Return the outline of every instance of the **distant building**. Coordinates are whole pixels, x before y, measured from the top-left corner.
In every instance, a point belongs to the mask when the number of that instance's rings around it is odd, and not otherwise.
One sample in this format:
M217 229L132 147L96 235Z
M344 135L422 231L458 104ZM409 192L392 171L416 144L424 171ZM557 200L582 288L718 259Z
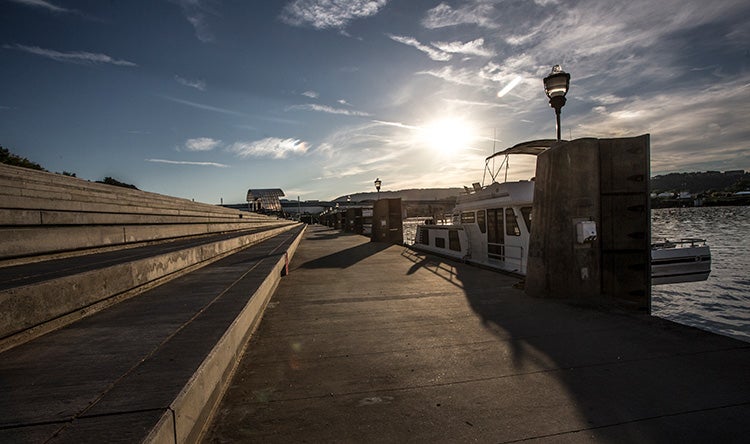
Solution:
M280 189L248 189L246 200L248 204L250 211L259 212L257 211L278 212L282 211L280 200L280 196L285 196L284 192Z

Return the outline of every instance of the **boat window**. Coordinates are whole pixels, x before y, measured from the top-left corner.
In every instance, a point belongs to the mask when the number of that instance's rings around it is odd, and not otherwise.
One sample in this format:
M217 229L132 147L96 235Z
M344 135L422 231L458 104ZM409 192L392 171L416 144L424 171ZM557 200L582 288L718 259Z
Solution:
M445 240L444 238L436 237L435 240L435 246L439 248L445 248Z
M515 213L512 208L505 208L506 230L506 234L510 236L520 236L520 230L517 219Z
M532 207L522 207L521 210L522 215L528 232L530 233L531 232L532 220Z
M486 223L486 214L485 210L480 210L476 212L477 219L477 223L481 232L485 234L487 230Z
M460 241L459 240L458 231L456 230L450 230L448 234L449 234L449 246L450 250L457 251L461 251Z
M461 215L461 223L464 224L471 224L475 223L475 214L472 210L472 212L462 212Z

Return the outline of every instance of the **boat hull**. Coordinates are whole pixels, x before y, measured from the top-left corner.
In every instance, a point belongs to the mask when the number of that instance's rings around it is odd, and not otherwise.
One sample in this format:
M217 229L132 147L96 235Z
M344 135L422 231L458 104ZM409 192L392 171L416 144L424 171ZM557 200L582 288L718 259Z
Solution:
M701 246L695 246L652 249L651 256L652 285L657 285L701 281L706 280L710 274L711 268L711 257L709 247L705 245Z

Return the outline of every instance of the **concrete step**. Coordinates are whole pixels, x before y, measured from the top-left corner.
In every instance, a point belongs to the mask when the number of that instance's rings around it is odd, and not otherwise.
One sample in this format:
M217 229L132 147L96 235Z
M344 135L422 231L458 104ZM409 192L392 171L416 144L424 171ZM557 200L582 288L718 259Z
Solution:
M263 227L244 231L178 239L174 241L144 245L139 247L0 268L0 350L15 346L101 310L187 272L206 265L223 257L295 228L300 224L286 224L281 226ZM74 238L73 234L66 236L60 230L47 229L50 241ZM20 245L29 241L20 235L15 241ZM112 227L121 237L123 227ZM15 230L17 236L24 230ZM173 236L182 235L174 231Z
M0 165L0 264L18 263L43 255L73 253L89 249L104 248L190 236L278 227L292 223L273 217L136 190L94 183L66 176L4 165Z
M291 221L269 218L262 222L210 223L164 224L100 225L56 226L22 227L0 228L0 260L23 259L32 256L69 252L80 250L141 243L145 242L216 233L263 229L292 225Z
M149 207L158 207L162 205L169 207L200 208L210 211L231 213L235 210L208 204L194 202L187 199L177 198L160 194L103 184L57 174L0 164L0 194L10 196L33 197L53 197L57 200L107 202L113 203L120 202L127 204L138 202Z
M264 309L300 239L303 228L298 225L281 233L93 315L0 354L0 437L0 442L45 442L62 443L101 442L194 442L232 374L238 357L260 318ZM60 267L48 263L47 273L60 272ZM90 270L105 280L105 269ZM33 285L34 278L28 277L24 283ZM78 264L81 270L93 264Z

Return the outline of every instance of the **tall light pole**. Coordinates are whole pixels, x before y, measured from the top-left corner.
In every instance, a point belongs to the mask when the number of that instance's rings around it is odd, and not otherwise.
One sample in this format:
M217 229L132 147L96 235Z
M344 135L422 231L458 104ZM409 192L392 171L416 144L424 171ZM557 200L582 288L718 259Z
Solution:
M554 65L550 74L543 79L545 91L550 103L551 107L555 109L556 117L556 124L557 140L561 140L561 127L560 120L561 108L565 105L566 101L565 97L569 88L570 78L570 74L563 71L560 65Z
M382 182L378 177L374 182L377 192L377 200L379 200L379 194Z

